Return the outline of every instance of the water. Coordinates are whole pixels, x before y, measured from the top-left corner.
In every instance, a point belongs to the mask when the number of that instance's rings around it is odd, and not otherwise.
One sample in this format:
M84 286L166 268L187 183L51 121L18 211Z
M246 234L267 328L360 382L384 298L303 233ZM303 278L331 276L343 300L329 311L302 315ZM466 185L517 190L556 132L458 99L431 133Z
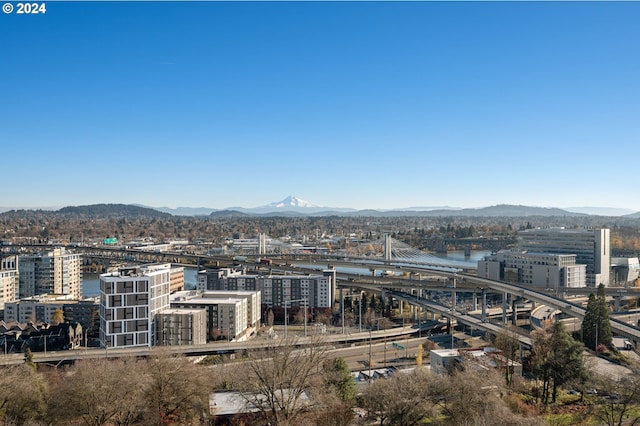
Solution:
M83 274L82 283L82 289L83 297L95 297L99 296L99 274ZM197 282L197 270L194 268L185 268L184 273L185 289L195 289Z
M439 253L429 255L445 260L452 261L461 267L472 268L477 267L477 261L492 253L489 251L471 251L470 256L465 256L463 251L453 251L446 253ZM84 274L82 281L83 297L97 297L99 294L99 274ZM185 286L187 290L196 288L197 280L197 270L194 268L185 268L184 274ZM336 267L338 272L367 275L371 273L368 268L354 267ZM307 265L309 267L318 267L318 269L326 269L326 265Z

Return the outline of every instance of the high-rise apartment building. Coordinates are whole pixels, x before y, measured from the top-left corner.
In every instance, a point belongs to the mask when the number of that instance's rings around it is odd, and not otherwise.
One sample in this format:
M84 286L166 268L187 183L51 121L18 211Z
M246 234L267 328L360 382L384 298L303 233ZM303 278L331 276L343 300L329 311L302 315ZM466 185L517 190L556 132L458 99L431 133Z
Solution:
M6 303L14 302L19 296L18 290L19 288L19 283L18 260L17 256L8 256L0 258L0 310L4 309Z
M137 346L153 346L155 339L155 315L170 307L171 264L159 264L136 267L121 268L117 272L102 274L100 278L100 341L102 346L110 348L114 347L119 348Z
M214 270L199 271L197 279L197 290L202 291L216 290L233 291L262 291L262 304L271 307L284 307L286 301L288 307L303 307L306 303L309 308L331 309L333 301L333 288L334 272L321 275L247 275L236 272L228 268L212 269Z
M69 253L63 248L57 248L49 252L25 256L19 256L19 297L22 298L45 294L71 295L75 299L81 299L82 255L73 253Z
M532 253L576 254L576 263L586 265L586 280L588 286L597 286L601 283L607 286L609 281L611 259L610 244L610 229L587 229L539 228L521 231L518 235L518 245L520 250Z

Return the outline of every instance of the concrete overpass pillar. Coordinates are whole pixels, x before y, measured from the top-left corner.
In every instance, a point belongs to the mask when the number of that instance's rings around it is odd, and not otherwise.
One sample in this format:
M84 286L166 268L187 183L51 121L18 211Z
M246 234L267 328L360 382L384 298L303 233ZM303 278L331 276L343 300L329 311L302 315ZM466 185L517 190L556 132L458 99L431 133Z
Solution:
M340 304L340 309L342 324L342 332L344 335L345 330L344 315L344 305L343 288L340 288L339 290Z
M511 298L512 312L512 324L515 326L517 326L517 307L516 298L514 297Z
M614 312L619 312L620 310L620 305L621 297L619 296L614 296Z
M486 289L482 289L482 310L481 319L486 321L487 299Z
M473 309L471 310L476 311L478 308L478 295L476 291L474 291L472 295L472 299Z
M457 294L455 290L452 290L451 292L452 306L452 310L455 311L456 309L456 302Z
M507 317L508 297L508 293L504 292L502 295L502 322L506 324L507 322Z

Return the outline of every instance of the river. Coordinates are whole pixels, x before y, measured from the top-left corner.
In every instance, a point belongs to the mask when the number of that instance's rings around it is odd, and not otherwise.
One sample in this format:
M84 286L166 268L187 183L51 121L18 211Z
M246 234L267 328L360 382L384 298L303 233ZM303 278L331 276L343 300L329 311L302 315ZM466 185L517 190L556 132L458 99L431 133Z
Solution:
M469 268L473 268L477 267L477 262L492 252L488 251L471 251L470 256L465 256L463 251L454 251L446 253L439 253L426 256L427 257L436 257L446 261L453 262L461 267ZM99 274L84 274L82 281L82 291L84 297L95 297L99 295ZM185 268L185 288L188 290L196 288L197 280L197 272L195 268ZM341 268L337 268L338 272L353 273L368 273L367 268Z

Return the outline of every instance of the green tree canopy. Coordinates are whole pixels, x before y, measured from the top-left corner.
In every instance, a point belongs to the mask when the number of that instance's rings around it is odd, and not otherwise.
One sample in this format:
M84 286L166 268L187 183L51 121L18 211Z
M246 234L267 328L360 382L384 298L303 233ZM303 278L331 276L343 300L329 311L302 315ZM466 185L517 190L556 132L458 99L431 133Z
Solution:
M355 400L356 392L356 386L348 366L343 358L337 358L326 361L325 378L325 384L334 389L339 398L344 402L350 404Z
M583 379L587 375L583 357L584 351L583 344L574 340L564 328L563 324L558 322L549 329L535 331L532 335L533 344L532 357L533 370L537 377L542 380L543 387L542 392L542 399L544 403L555 402L558 388L569 382Z
M609 312L606 300L605 289L604 285L600 284L597 291L597 295L590 294L588 301L584 319L583 318L582 327L583 341L586 347L590 349L597 350L598 345L603 344L608 347L612 347L612 342L613 338L609 318Z
M608 306L606 300L605 288L603 284L599 284L597 293L598 311L598 331L597 344L603 344L610 348L612 347L613 337L610 324Z

